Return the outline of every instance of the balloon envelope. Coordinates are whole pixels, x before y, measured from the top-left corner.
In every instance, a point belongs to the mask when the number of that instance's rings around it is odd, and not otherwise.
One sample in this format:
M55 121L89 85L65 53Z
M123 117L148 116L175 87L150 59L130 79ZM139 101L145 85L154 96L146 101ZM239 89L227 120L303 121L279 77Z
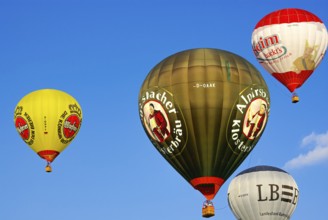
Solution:
M193 187L201 192L208 200L213 199L221 186L253 149L262 134L268 119L270 104L269 92L265 82L261 75L252 64L240 56L224 50L205 48L200 48L179 52L163 60L152 69L142 84L139 95L139 113L141 122L145 131L153 145L159 152Z
M231 182L228 189L228 200L231 211L232 211L237 219L248 220L289 220L297 205L299 194L298 186L292 176L283 170L272 166L257 166L248 169L238 174Z
M252 34L252 45L255 56L259 62L268 72L285 86L290 92L294 92L298 88L307 80L320 63L327 49L328 39L327 29L322 21L317 16L312 13L302 9L290 8L286 8L269 13L258 22Z
M67 147L77 134L80 128L82 121L82 111L80 105L73 97L66 93L58 90L50 89L42 89L30 93L21 99L15 108L14 117L14 121L16 129L23 140L30 147L42 158L50 163Z

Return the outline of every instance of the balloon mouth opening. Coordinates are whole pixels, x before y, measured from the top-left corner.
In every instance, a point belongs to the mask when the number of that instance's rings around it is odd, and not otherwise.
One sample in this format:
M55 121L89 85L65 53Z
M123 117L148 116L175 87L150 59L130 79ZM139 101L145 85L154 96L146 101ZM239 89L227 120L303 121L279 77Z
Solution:
M295 90L301 86L300 84L296 83L290 83L286 85L287 89L291 92L294 93Z
M38 154L41 158L46 160L49 163L53 162L56 157L60 154L60 152L53 150L42 150L44 151L39 151Z
M203 194L207 200L211 200L214 199L215 196L225 181L224 179L216 177L198 177L200 178L195 178L190 181L190 183L192 186Z

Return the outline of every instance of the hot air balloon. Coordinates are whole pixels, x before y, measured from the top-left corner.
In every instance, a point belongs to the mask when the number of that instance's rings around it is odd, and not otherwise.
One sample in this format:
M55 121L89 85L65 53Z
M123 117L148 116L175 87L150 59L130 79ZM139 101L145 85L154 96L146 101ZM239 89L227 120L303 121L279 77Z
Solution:
M327 29L322 21L315 15L303 9L288 8L275 11L262 18L256 25L252 35L252 45L254 53L258 61L268 72L288 89L292 94L292 102L295 103L300 100L296 93L296 89L300 87L306 81L321 62L327 49L328 39Z
M14 122L17 131L25 143L30 147L42 158L47 161L46 171L51 173L51 162L68 146L78 133L82 122L82 111L78 102L70 95L62 91L51 89L42 89L30 93L21 99L17 105L14 112Z
M297 205L299 194L298 186L292 176L285 171L279 168L270 166L256 166L245 170L237 175L231 182L228 189L228 200L230 208L233 213L238 220L286 220L290 219Z
M179 52L166 58L155 66L148 74L141 87L139 94L139 114L142 125L148 137L156 149L179 174L193 187L201 192L206 199L202 212L204 217L210 217L214 215L214 208L211 201L215 196L222 185L253 149L261 136L267 123L270 107L270 100L268 88L262 76L251 63L236 54L223 50L207 48L198 48Z

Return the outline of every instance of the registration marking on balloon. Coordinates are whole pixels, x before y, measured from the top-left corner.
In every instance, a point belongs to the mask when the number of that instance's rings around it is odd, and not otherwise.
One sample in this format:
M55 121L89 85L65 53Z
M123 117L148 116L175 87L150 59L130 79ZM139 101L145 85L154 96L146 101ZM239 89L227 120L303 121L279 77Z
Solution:
M161 88L155 87L143 92L139 101L139 111L140 119L147 134L150 138L154 146L158 149L161 154L168 156L175 156L179 154L183 150L186 145L188 135L184 118L180 109L178 105L174 101L173 95L168 91Z
M230 115L226 134L229 145L232 151L237 154L242 153L249 153L254 147L258 141L262 134L265 128L270 110L270 106L269 93L266 88L256 85L251 85L242 91L232 110Z
M193 88L215 88L216 86L215 82L206 82L202 83L196 83L194 86L193 84Z

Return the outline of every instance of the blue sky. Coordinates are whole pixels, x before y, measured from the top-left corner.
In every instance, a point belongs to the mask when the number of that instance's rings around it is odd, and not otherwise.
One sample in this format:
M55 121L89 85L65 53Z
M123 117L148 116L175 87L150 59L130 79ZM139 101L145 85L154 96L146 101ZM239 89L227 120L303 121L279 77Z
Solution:
M327 203L328 133L327 101L328 61L326 56L311 78L299 89L300 103L291 104L290 93L258 64L251 48L251 34L258 20L271 11L289 7L301 8L312 12L328 23L328 3L324 0L312 2L305 0L279 0L271 1L241 0L222 1L212 0L157 0L75 1L71 0L25 1L0 1L1 34L0 55L1 88L0 117L1 148L0 161L0 219L11 220L41 219L56 220L76 219L80 220L173 219L201 219L201 206L204 198L170 167L154 148L144 132L138 116L138 95L141 84L151 68L167 56L186 49L205 47L227 50L244 57L260 70L269 87L271 95L271 113L266 129L256 147L234 174L226 182L213 201L216 208L216 219L233 220L234 216L228 207L226 195L229 183L236 174L249 167L265 164L285 169L295 178L300 190L300 199L292 219L308 219L325 220ZM45 163L21 140L14 127L13 112L18 101L29 92L44 88L52 88L62 90L74 96L83 108L84 120L79 134L67 149L54 161L52 174L44 172Z

